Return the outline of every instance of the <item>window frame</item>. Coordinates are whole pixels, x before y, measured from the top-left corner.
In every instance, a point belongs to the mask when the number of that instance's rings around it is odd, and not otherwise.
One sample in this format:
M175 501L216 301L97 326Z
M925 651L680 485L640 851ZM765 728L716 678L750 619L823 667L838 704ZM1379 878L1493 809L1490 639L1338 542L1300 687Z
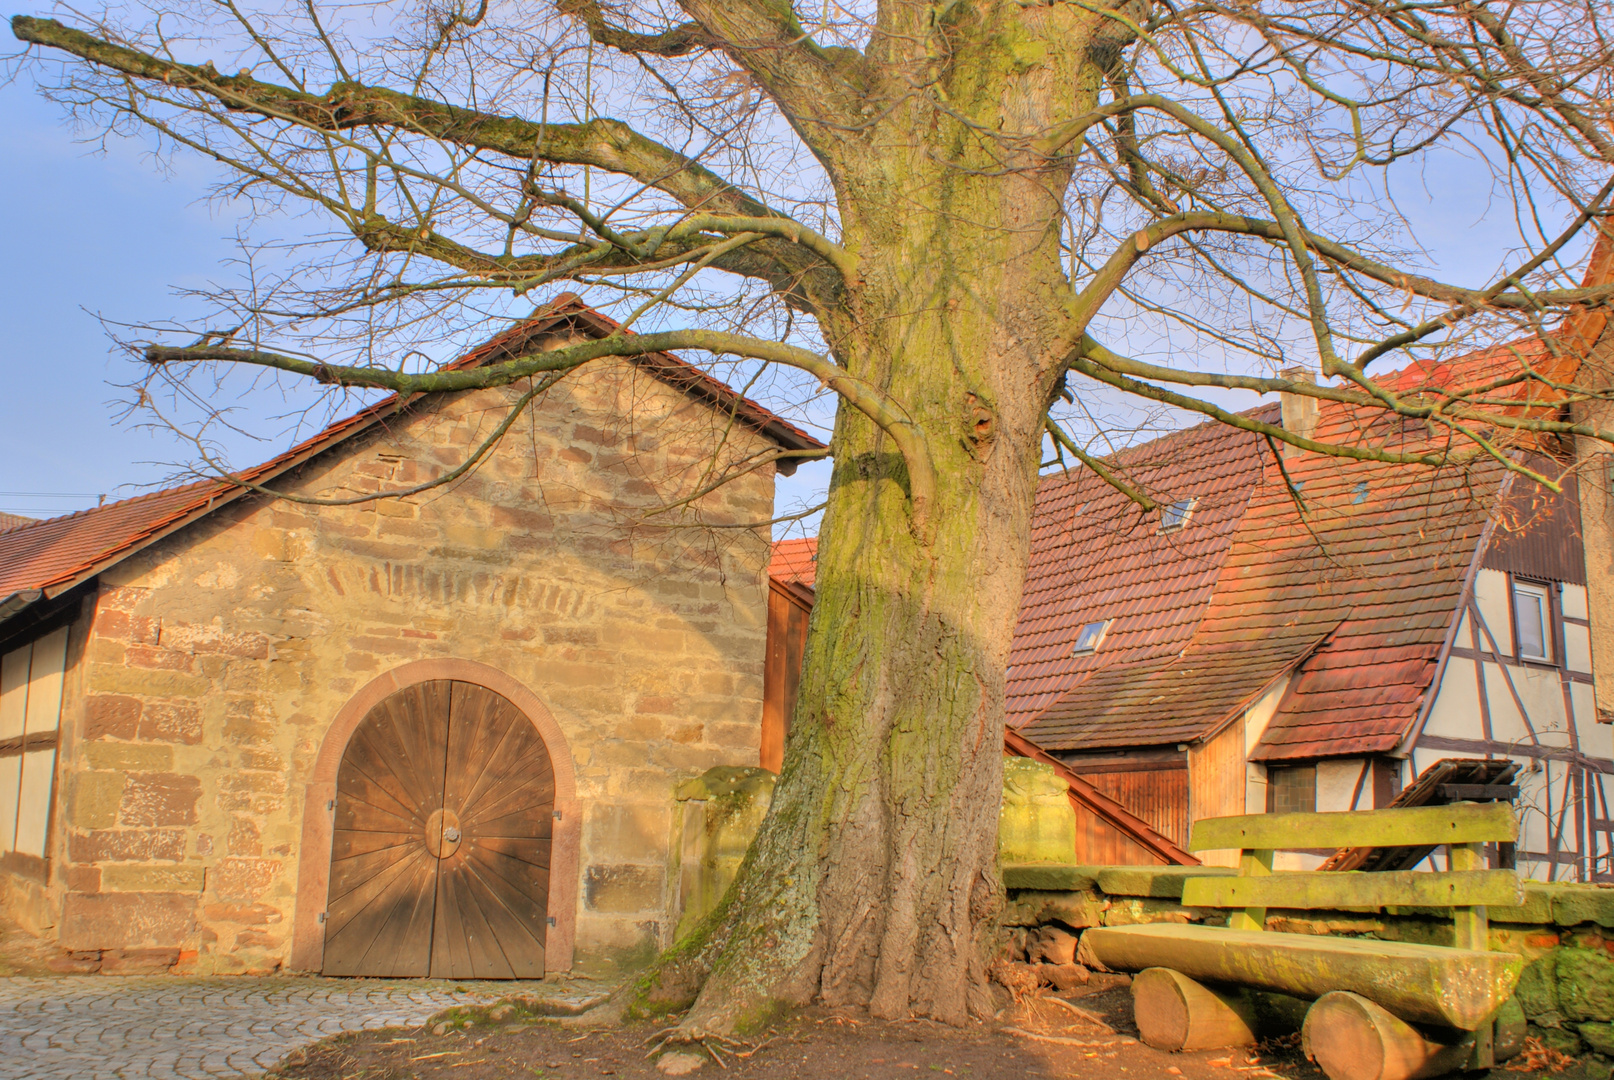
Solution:
M1268 766L1266 779L1267 813L1315 813L1317 800L1317 767L1315 762L1277 766ZM1300 809L1278 808L1278 779L1285 775L1295 776L1304 773L1310 773L1310 808Z
M1163 534L1181 531L1190 521L1196 509L1199 501L1199 497L1191 497L1182 499L1177 499L1161 507L1161 521L1159 531ZM1166 516L1169 511L1174 511L1178 506L1182 507L1180 518L1174 523L1167 524Z
M1510 620L1512 628L1514 658L1522 663L1557 667L1563 651L1558 640L1556 590L1551 583L1541 582L1509 575ZM1519 613L1520 609L1519 599L1521 592L1540 599L1542 655L1527 655L1523 650Z
M1071 657L1080 657L1095 654L1101 646L1114 619L1106 619L1084 623L1079 631L1071 652ZM1084 637L1096 627L1095 635L1090 646L1083 647L1082 642Z

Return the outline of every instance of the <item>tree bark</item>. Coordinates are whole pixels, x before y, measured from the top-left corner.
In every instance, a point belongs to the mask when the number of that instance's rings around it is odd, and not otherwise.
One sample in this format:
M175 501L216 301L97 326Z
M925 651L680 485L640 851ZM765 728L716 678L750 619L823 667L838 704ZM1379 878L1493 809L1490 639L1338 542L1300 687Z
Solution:
M838 361L856 376L889 393L923 434L939 478L933 504L921 521L911 515L906 469L889 436L855 410L841 408L834 439L835 465L819 539L816 592L798 703L772 808L726 902L694 937L665 958L646 1002L675 1009L701 988L683 1028L690 1035L750 1028L781 1002L863 1006L885 1019L920 1015L955 1024L992 1011L985 975L990 929L1001 898L995 842L1001 793L1005 668L1023 583L1045 414L1064 362L1080 333L1059 254L1061 199L1070 177L1068 159L1041 158L1002 133L1043 131L1093 105L1108 50L1097 36L1105 20L1071 7L1005 7L970 15L968 58L955 55L943 81L952 117L914 99L856 133L797 128L825 159L837 186L844 246L860 269L842 308L820 318ZM914 70L909 55L883 57L895 69Z

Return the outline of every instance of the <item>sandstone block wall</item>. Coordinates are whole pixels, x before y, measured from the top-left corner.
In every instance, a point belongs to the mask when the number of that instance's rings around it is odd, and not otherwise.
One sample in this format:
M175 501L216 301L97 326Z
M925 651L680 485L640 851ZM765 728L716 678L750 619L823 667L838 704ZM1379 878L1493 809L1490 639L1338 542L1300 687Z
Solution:
M690 513L645 519L645 511L707 483L714 446L730 461L764 448L759 437L624 363L591 368L560 383L473 473L452 485L400 500L321 508L249 496L108 570L73 635L81 660L69 671L47 893L59 944L85 958L203 972L264 972L287 964L298 883L304 788L332 717L370 679L413 659L467 658L506 672L545 703L566 736L583 812L576 942L580 959L648 948L663 934L674 785L712 766L756 764L765 628L767 541L755 531L660 527L690 521ZM388 422L296 471L286 488L326 499L412 484L452 468L499 422L514 391L478 391ZM701 521L765 521L772 513L772 470L759 470L697 503Z

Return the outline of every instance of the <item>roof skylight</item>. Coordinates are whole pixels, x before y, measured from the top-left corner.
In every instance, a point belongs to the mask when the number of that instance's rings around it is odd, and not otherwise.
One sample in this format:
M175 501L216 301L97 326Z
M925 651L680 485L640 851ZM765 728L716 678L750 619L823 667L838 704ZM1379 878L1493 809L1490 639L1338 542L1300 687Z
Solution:
M1106 635L1112 619L1084 624L1079 633L1072 652L1073 656L1087 655L1096 652Z
M1188 498L1174 501L1168 505L1161 507L1161 532L1169 532L1177 530L1186 525L1197 505L1198 498Z

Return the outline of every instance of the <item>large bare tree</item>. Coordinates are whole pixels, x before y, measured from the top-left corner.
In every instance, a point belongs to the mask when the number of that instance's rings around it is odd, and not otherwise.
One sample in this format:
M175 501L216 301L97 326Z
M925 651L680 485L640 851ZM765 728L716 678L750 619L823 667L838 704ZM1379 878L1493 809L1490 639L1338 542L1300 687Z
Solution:
M145 132L162 151L204 155L222 169L221 192L255 209L314 211L338 233L216 292L217 317L185 336L145 342L153 379L253 365L333 386L426 394L560 376L596 358L672 348L798 374L784 390L834 394L833 475L821 528L815 608L798 708L773 808L726 905L658 965L645 999L669 1009L693 1002L682 1033L729 1032L787 1002L812 1000L956 1022L988 1009L985 949L1000 891L994 863L1006 656L1017 612L1038 466L1050 452L1101 471L1075 423L1117 394L1199 412L1306 450L1424 467L1487 459L1519 464L1520 436L1608 436L1566 414L1505 408L1512 403L1604 397L1601 385L1570 385L1559 320L1614 296L1575 269L1606 216L1614 161L1607 0L855 0L808 9L785 0L565 1L408 0L382 7L246 6L245 0L132 1L96 18L73 9L11 21L39 83L96 133ZM575 283L635 331L470 370L440 371L399 344L513 312L555 282ZM1419 417L1447 439L1414 455L1363 440L1335 446L1225 410L1228 390L1291 392ZM1486 255L1456 282L1436 278L1394 196L1460 170L1492 184ZM1502 338L1538 340L1502 378L1436 393L1398 394L1375 375L1418 358ZM1116 476L1145 514L1154 499Z

